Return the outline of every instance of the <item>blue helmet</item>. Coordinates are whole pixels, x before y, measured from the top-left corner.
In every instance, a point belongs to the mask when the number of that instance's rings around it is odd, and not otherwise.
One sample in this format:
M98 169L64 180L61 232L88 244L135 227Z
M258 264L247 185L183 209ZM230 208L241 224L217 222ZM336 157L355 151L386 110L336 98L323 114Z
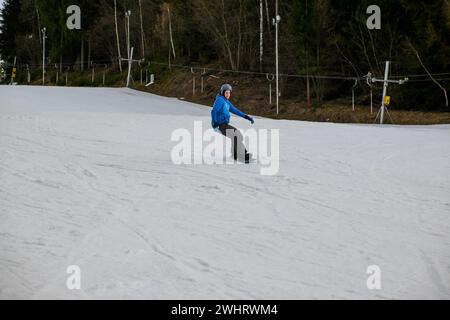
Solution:
M227 91L231 91L232 93L233 89L232 86L229 84L225 84L221 86L220 90L220 94L223 95L225 95L223 94Z

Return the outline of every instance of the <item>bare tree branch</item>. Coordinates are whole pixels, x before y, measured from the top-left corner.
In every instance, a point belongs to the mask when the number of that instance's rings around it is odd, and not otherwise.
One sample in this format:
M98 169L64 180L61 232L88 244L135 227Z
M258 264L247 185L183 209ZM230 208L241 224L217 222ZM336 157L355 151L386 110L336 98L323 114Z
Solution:
M433 81L435 83L443 90L446 102L446 106L449 107L449 103L448 98L447 91L431 74L422 61L418 52L412 44L410 40L408 38L407 41L411 48L414 52L417 58L421 65Z

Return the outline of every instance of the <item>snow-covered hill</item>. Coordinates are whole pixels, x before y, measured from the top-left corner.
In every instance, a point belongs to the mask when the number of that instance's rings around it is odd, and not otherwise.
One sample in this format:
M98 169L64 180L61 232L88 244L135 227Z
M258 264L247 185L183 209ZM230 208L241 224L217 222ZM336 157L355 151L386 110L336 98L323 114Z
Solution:
M292 299L313 298L338 299L429 298L450 299L450 126L389 126L351 125L256 119L255 128L280 129L280 166L277 176L261 176L259 165L176 165L171 162L172 132L179 128L193 129L194 121L202 121L204 129L210 125L209 109L199 105L125 89L26 87L0 86L0 299L82 298L185 299ZM75 264L81 268L81 290L68 290L66 268ZM368 290L366 268L377 265L381 272L381 290ZM241 128L249 128L248 121L233 118L233 123Z

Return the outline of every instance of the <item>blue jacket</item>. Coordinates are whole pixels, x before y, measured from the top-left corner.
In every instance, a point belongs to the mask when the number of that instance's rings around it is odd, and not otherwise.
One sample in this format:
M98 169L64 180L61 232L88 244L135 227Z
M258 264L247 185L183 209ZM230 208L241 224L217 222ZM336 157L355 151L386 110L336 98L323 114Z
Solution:
M229 124L230 120L230 112L234 114L243 118L245 117L245 114L237 108L228 100L222 95L217 95L216 99L211 112L212 121L211 123L213 128L217 128L222 124Z

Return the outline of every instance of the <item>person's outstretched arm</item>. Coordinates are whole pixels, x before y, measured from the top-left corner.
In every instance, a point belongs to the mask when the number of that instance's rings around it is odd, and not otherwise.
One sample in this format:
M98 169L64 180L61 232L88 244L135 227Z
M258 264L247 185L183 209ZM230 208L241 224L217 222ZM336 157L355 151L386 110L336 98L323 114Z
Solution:
M229 101L230 107L230 112L234 114L243 118L245 118L245 113L244 113L237 108L230 102Z
M253 125L254 121L253 118L252 118L246 114L241 111L237 108L230 102L229 101L230 105L230 112L245 119L250 121Z

